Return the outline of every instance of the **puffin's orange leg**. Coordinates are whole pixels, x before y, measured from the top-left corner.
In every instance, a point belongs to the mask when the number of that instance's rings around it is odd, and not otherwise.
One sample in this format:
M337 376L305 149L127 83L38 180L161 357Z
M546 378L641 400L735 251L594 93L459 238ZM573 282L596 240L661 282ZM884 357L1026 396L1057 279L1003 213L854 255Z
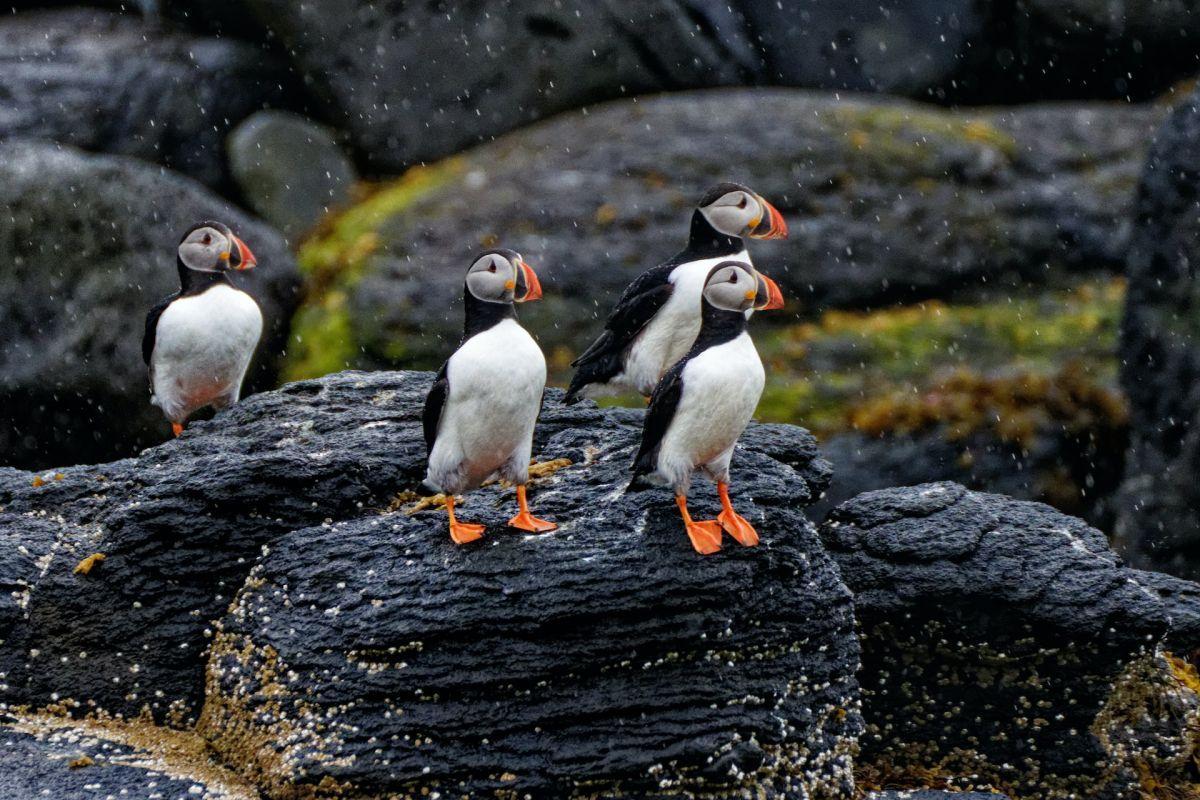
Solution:
M184 425L180 423L172 423L172 428L174 436L177 437L181 435L184 430Z
M552 522L534 517L528 509L525 485L518 485L516 490L519 508L519 513L508 521L508 526L533 533L540 533L555 530L558 526Z
M454 499L452 495L446 494L446 507L448 512L450 533L452 540L457 544L465 544L482 538L485 529L485 525L457 522L454 511Z
M705 554L715 553L721 549L721 527L718 522L711 520L697 522L692 520L688 511L686 497L678 494L676 501L685 525L686 530L694 548L698 553Z
M733 509L728 492L728 484L718 481L718 492L723 509L717 519L721 527L743 546L751 547L759 544L759 538L755 530L750 523Z

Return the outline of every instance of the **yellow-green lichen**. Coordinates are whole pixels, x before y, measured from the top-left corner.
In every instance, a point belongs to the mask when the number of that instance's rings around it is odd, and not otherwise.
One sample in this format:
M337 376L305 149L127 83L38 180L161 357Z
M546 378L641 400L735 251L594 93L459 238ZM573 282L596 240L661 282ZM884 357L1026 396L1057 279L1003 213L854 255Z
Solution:
M755 337L768 368L768 383L758 413L763 420L796 422L824 434L865 427L874 433L887 433L890 426L907 432L927 422L929 413L951 413L972 394L978 403L1002 390L1016 391L1015 403L1031 414L1044 405L1053 419L1080 405L1119 424L1125 414L1115 390L1117 333L1124 293L1124 283L1114 279L1026 297L1015 297L974 305L950 305L935 301L871 312L829 311L813 322L758 333ZM968 408L958 407L959 423L976 416ZM1006 431L1004 438L1018 441L1020 430Z
M390 220L406 212L431 192L460 175L465 167L461 158L451 158L432 166L412 168L400 178L377 187L358 203L333 216L316 229L301 246L297 258L304 280L304 299L293 320L288 352L283 372L285 380L292 381L316 377L354 365L359 348L349 308L349 297L354 286L369 271L372 259L384 244L379 230Z

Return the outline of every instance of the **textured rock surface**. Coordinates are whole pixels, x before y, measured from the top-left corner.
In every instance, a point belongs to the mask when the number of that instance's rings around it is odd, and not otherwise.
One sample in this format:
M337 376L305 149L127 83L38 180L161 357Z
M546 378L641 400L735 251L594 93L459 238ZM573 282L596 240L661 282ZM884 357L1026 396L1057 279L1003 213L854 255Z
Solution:
M553 411L547 418L551 435L540 448L539 459L567 458L576 464L539 483L531 499L538 514L561 522L557 533L536 538L503 530L514 506L512 490L495 487L469 499L458 513L491 531L481 547L459 550L447 538L444 512L393 513L296 531L271 545L221 625L214 643L202 730L231 763L251 763L270 796L335 795L338 784L389 796L514 794L520 796L690 797L697 791L770 797L843 797L849 788L849 750L858 725L853 670L857 658L849 598L811 526L795 508L807 502L807 486L788 468L757 453L739 453L735 482L766 545L753 551L731 544L716 558L699 558L689 551L668 493L620 494L637 441L636 416L622 413L625 425L597 425L599 414ZM707 514L715 510L710 499L695 504Z
M876 792L867 795L867 800L1008 800L1003 794L967 792L962 793L928 789L916 789L914 790L895 790Z
M0 261L7 265L0 275L0 463L37 467L99 461L132 454L140 447L170 435L158 409L150 406L148 385L140 348L146 310L178 288L175 249L182 231L198 220L215 217L234 227L258 255L259 268L236 279L258 299L266 319L263 341L248 384L261 386L273 379L296 299L297 269L280 236L191 181L132 159L92 155L46 143L16 140L0 144Z
M266 104L289 103L292 82L286 69L253 45L229 39L204 38L171 33L150 22L91 8L0 15L0 139L15 137L48 139L90 150L133 156L158 163L215 187L225 186L224 136L233 125Z
M366 4L349 0L249 0L257 15L281 40L327 102L335 122L346 129L375 172L394 172L423 160L444 156L552 113L627 94L736 83L756 71L757 60L735 14L724 1L618 0L601 4L575 0L552 4L511 0L500 5L478 1L456 4L452 14L437 4Z
M968 491L956 484L944 483L866 493L832 511L820 532L854 594L863 650L864 733L859 768L884 785L934 771L962 788L987 784L1019 797L1128 797L1135 789L1134 765L1107 752L1091 731L1117 696L1112 683L1139 659L1150 657L1169 628L1171 613L1158 594L1139 584L1139 572L1123 567L1099 531L1043 505Z
M255 748L264 716L235 713L256 702L253 683L243 683L229 645L233 637L247 637L246 659L267 639L299 678L279 684L311 703L369 726L451 731L454 711L416 702L416 688L390 682L418 674L422 653L390 654L390 646L423 640L432 663L451 654L477 666L442 678L421 673L419 686L436 687L468 704L473 691L507 692L516 675L536 696L540 662L592 671L589 651L612 672L588 672L597 688L647 699L674 697L673 713L662 718L667 739L641 742L670 773L672 759L693 768L698 752L746 735L713 770L765 768L764 779L829 784L846 779L843 746L856 729L853 677L856 652L848 596L800 512L828 483L829 472L810 435L789 426L756 426L735 461L740 500L764 534L765 546L754 552L734 548L710 562L694 562L668 496L655 492L613 498L614 485L594 483L623 473L636 438L639 413L547 404L534 453L581 463L535 494L536 508L548 516L581 517L552 537L531 539L499 531L472 553L451 547L439 513L379 515L396 491L416 486L423 468L419 413L430 375L422 373L348 373L257 395L139 458L94 467L68 468L45 483L15 469L0 472L0 532L30 542L28 554L6 552L0 575L21 594L0 624L7 633L0 655L5 704L56 705L77 713L95 710L183 725L198 716L204 691L206 648L216 639L214 674L207 725L232 763L273 787L296 780L282 754ZM358 779L376 761L371 746L331 725L332 741L315 742L302 725L285 749L313 772L326 769L334 780ZM321 600L277 609L275 619L303 615L277 628L248 608L250 627L213 626L245 583L239 606L271 580L291 577L297 592L322 591ZM483 638L524 618L534 623L521 658L499 666L435 620L462 604L457 623ZM462 743L443 742L446 770L491 763L475 736L486 722L497 741L505 729L478 698L472 727L458 729ZM701 741L699 717L682 713L685 693L696 692L724 703L723 726ZM649 767L631 756L604 764L575 741L573 759L597 777ZM453 572L469 580L475 563L478 601L448 586L439 604L411 602ZM328 661L325 652L301 652L289 629L310 624L309 639L360 652L353 662ZM491 522L506 518L496 487L464 503L463 514ZM774 759L791 746L807 747L808 776L785 776ZM753 669L727 667L736 654L694 661L731 643L758 647ZM410 715L390 722L371 686L394 687ZM563 674L557 703L592 704L582 684ZM553 776L536 758L514 758L530 786ZM341 740L360 765L322 762L321 754ZM672 624L633 628L651 604L671 614ZM512 745L516 753L538 738L529 710ZM325 662L354 680L328 683L307 670ZM555 574L560 591L538 596L529 583ZM776 723L762 729L773 708L795 727L785 739ZM106 556L85 575L74 572L78 562L97 552ZM697 491L696 511L715 513L715 497ZM544 556L543 574L523 572L513 565ZM571 577L610 594L571 594ZM648 705L625 730L635 745ZM770 647L807 638L812 640L793 654ZM252 564L265 553L261 575L246 583ZM391 599L378 609L357 592ZM625 597L618 617L604 618L619 596ZM588 645L577 625L605 638ZM664 743L690 732L696 744ZM656 629L671 647L654 649ZM696 589L674 598L673 589L686 585ZM802 591L784 591L803 575ZM267 734L282 741L285 724ZM212 723L231 713L227 729ZM595 512L608 503L607 521ZM787 465L768 454L786 453Z
M79 800L83 798L128 798L138 800L259 800L257 790L209 760L198 737L144 726L122 725L95 721L75 723L55 717L4 714L0 716L0 795L9 800L52 798L56 800Z
M356 176L353 165L340 148L333 132L299 115L281 111L260 111L245 120L231 133L228 143L230 167L243 198L256 212L295 242L333 208L343 205L348 201Z
M1126 268L1129 285L1122 331L1122 381L1131 403L1131 443L1121 495L1116 537L1119 548L1133 563L1193 578L1200 577L1200 489L1195 478L1200 466L1200 285L1195 269L1200 253L1200 95L1193 95L1173 112L1156 137L1138 189L1134 227Z
M754 242L755 262L782 284L794 307L851 306L1056 281L1071 271L1112 269L1120 265L1126 240L1124 225L1144 144L1161 112L1152 106L1055 106L961 114L906 103L840 98L793 90L727 90L614 103L537 125L410 175L348 212L303 254L318 276L305 330L313 347L365 366L396 364L417 356L429 364L458 335L458 317L429 297L457 297L470 254L497 240L525 255L542 276L547 298L528 314L549 348L586 344L618 293L635 275L683 247L691 207L715 175L744 181L779 205L793 233L785 242Z

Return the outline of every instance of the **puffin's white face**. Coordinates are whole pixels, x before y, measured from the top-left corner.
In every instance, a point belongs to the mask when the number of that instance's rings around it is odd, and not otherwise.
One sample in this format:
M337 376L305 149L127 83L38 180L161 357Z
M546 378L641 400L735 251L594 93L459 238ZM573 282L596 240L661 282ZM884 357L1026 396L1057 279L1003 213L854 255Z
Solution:
M756 306L760 284L757 276L744 266L733 264L717 267L707 281L704 291L704 297L709 303L718 308L731 311L748 311Z
M471 266L466 279L467 288L474 297L483 301L500 303L527 302L541 297L541 287L536 275L519 254L512 251L493 251L480 256Z
M787 228L781 214L762 197L746 188L732 185L730 189L699 209L715 230L730 236L770 239L787 237Z
M206 272L218 272L230 269L244 270L256 266L256 260L247 246L235 235L211 225L201 225L190 232L179 245L178 254L181 261L188 269Z

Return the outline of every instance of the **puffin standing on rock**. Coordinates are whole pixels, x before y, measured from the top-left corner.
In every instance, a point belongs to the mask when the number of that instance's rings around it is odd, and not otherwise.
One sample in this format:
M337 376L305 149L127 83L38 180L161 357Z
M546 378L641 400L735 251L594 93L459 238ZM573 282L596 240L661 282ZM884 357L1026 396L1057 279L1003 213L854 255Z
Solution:
M258 263L248 246L221 222L205 221L192 226L184 235L176 251L181 290L152 308L147 316L142 346L143 358L148 367L152 395L151 402L161 408L178 437L189 415L208 405L221 410L239 399L242 382L262 333L263 319L259 306L251 296L233 285L229 276L230 270L245 271Z
M493 249L479 254L468 271L465 283L465 332L457 349L440 369L424 405L423 424L428 453L426 487L445 494L452 541L461 544L480 539L485 527L456 520L453 496L478 487L495 474L515 485L520 512L507 523L517 529L536 533L554 530L557 524L534 517L528 509L526 494L534 428L541 406L546 380L546 362L540 347L518 322L514 303L534 301L542 296L539 279L518 253L507 249Z
M571 364L577 368L563 402L570 404L582 397L593 397L629 389L650 396L662 375L688 351L700 328L700 293L713 266L728 260L740 261L753 271L742 237L774 239L787 237L787 226L780 212L758 194L737 183L720 183L705 194L693 214L687 247L668 261L643 273L628 286L606 321L604 332ZM782 308L782 295L773 281L766 279L768 295L763 301L762 309Z
M765 383L765 370L747 330L748 311L765 308L774 300L764 279L744 262L726 261L710 269L702 293L701 329L690 351L666 373L654 391L645 417L642 442L633 467L634 476L627 491L654 485L672 487L691 543L697 552L708 555L721 549L722 529L746 547L759 543L753 526L733 509L728 492L730 462L736 442L752 418ZM687 508L687 495L693 474L698 467L716 481L723 510L716 520L692 521Z

